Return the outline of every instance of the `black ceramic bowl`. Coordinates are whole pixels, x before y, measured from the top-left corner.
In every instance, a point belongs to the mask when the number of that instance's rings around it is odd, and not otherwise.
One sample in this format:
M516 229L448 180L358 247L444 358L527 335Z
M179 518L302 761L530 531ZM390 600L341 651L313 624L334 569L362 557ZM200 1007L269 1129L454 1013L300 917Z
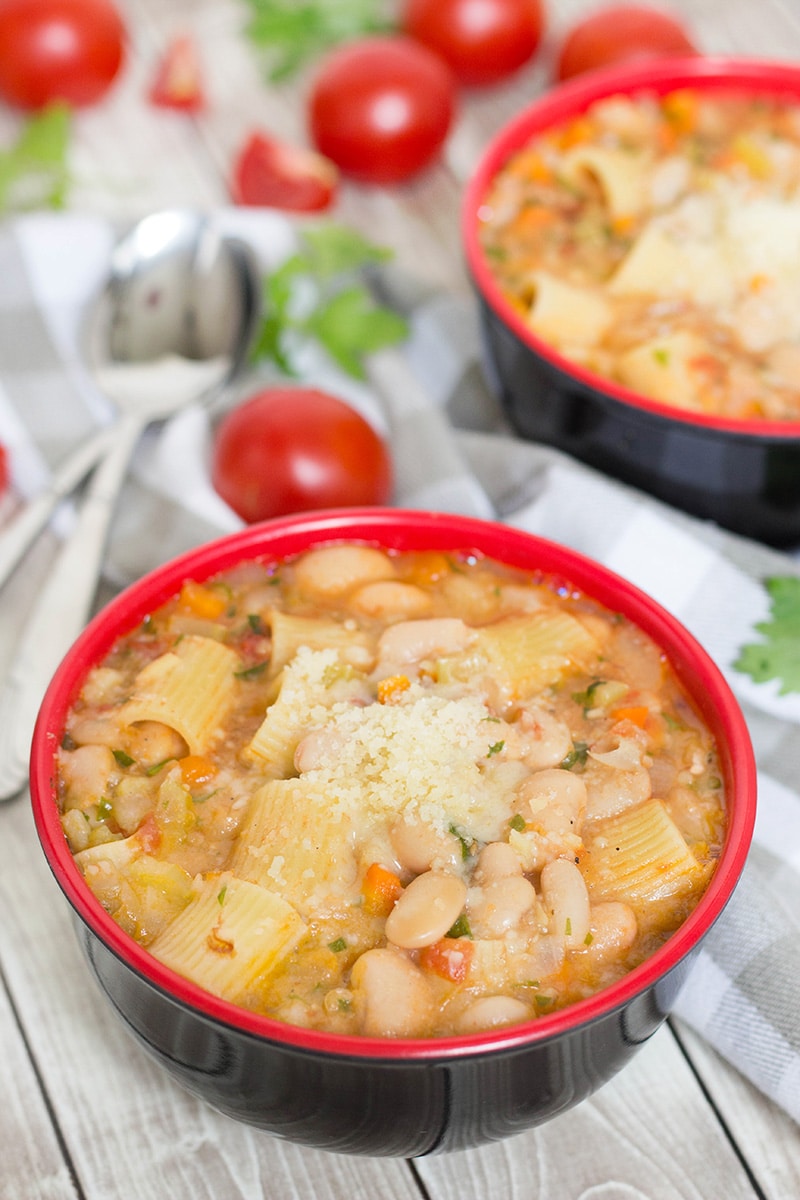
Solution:
M570 362L535 334L502 294L479 242L479 214L492 180L508 159L533 136L580 114L596 101L612 95L648 91L661 94L684 88L784 97L787 102L800 102L800 66L772 62L698 57L627 65L591 73L546 93L503 128L486 149L466 191L463 212L463 238L468 268L479 300L489 377L499 392L513 426L523 437L552 445L675 506L740 533L776 545L800 544L800 422L734 419L691 413L658 403Z
M376 1155L415 1156L469 1147L515 1134L570 1108L611 1078L663 1022L698 948L730 898L745 861L755 816L755 770L748 734L740 709L714 664L684 628L638 589L578 554L511 528L457 516L374 509L304 515L255 526L190 552L132 585L95 618L62 662L43 702L34 736L31 772L32 803L39 837L50 866L74 913L78 935L93 976L124 1023L151 1055L182 1084L223 1113L295 1142L335 1151ZM468 1036L422 1040L389 1040L325 1034L272 1020L224 1002L162 965L109 917L87 887L66 844L58 815L55 761L68 710L90 668L103 658L115 641L176 593L187 578L203 579L251 559L279 560L337 539L398 549L471 550L570 584L633 620L662 646L718 742L730 814L726 843L709 887L686 922L651 958L600 994L529 1023Z

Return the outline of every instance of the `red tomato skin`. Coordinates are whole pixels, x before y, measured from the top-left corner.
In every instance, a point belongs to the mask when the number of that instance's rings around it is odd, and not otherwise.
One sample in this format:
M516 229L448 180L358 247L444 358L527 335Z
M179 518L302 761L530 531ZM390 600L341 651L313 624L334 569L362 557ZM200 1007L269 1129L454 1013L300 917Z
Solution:
M153 105L190 113L201 112L205 106L205 96L200 60L194 40L189 35L182 35L175 38L168 46L158 66L155 77L147 96Z
M225 415L216 431L212 448L211 477L215 490L247 524L278 516L321 508L382 505L390 498L393 483L391 460L385 445L369 423L347 403L318 389L279 386L261 390Z
M456 83L451 71L441 59L419 43L404 36L374 36L343 44L332 51L322 63L312 87L309 104L309 125L313 143L345 173L361 183L385 185L402 182L424 169L435 160L450 130L456 111Z
M545 14L542 0L407 0L403 20L405 32L442 57L449 65L459 82L469 87L482 87L496 83L510 76L532 58L540 43L545 23Z
M314 151L284 143L257 130L249 135L234 161L230 194L237 205L274 207L286 211L309 212L325 210L332 205L338 192L339 175L336 166L329 160Z
M679 56L694 55L698 53L685 30L676 18L665 12L636 5L618 5L602 9L580 21L567 33L557 59L556 74L558 80L563 81L583 72L616 63L652 57Z
M121 16L110 0L3 0L0 9L0 95L8 102L21 108L37 110L58 99L78 108L96 103L109 89L124 62L126 34Z

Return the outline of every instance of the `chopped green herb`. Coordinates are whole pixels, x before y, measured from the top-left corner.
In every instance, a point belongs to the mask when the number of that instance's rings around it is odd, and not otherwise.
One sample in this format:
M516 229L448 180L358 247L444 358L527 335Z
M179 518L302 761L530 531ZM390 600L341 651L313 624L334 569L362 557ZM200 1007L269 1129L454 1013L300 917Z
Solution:
M734 664L735 669L749 676L757 683L779 680L779 694L800 692L800 576L775 576L765 580L764 585L770 598L771 606L769 619L755 625L755 630L763 636L763 641L743 645Z
M536 1006L542 1009L550 1008L554 1003L554 998L552 995L544 994L540 994L535 997Z
M247 617L248 624L251 631L259 636L263 636L267 634L267 628L260 614L256 613L249 613Z
M235 677L241 679L252 679L262 674L265 670L267 666L267 661L254 664L249 667L240 669L233 672Z
M466 861L470 858L473 844L473 840L462 834L454 824L449 825L449 832L459 840L461 847L462 860Z
M97 811L98 819L104 820L113 814L113 806L111 801L105 797L101 797L97 803Z
M390 310L376 303L362 280L366 269L392 258L391 250L370 243L354 230L333 222L303 229L297 252L267 276L264 286L264 316L251 354L255 361L270 360L285 374L295 375L294 357L304 343L316 341L339 367L354 378L365 379L364 359L372 352L403 341L408 333L408 322Z
M586 762L588 755L588 743L581 741L575 741L573 745L572 749L562 761L560 767L568 770L575 766L582 765Z
M324 50L345 40L394 29L397 23L388 17L386 0L247 0L252 15L246 28L247 36L257 49L264 54L267 77L273 82L280 82L293 76L301 66L319 56Z
M491 757L499 753L504 749L505 741L501 740L489 746L486 757Z
M662 366L668 366L670 359L670 355L668 350L663 347L655 347L652 352L652 356L657 363Z
M584 945L589 946L593 941L593 934L589 931L584 939Z
M511 829L517 832L523 832L527 826L524 818L520 813L515 813L509 821L509 825Z
M339 953L347 949L347 943L344 937L339 937L329 943L329 949L335 953Z
M152 765L146 769L145 773L147 777L152 777L159 773L166 765L175 759L169 758Z
M220 906L223 906L227 890L227 885L224 885L221 889L217 895L217 901Z
M571 918L567 916L565 924L565 936L568 937L572 935L572 929Z
M125 752L121 750L113 750L113 754L116 761L121 767L126 768L132 766L135 760Z
M448 938L472 938L472 932L467 915L462 913L453 924L444 936Z

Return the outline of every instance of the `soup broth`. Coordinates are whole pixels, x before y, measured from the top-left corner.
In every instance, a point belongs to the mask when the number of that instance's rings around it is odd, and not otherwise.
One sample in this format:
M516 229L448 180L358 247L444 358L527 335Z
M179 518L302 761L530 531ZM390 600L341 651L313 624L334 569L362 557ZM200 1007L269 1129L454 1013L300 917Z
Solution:
M187 581L179 594L118 642L105 660L90 671L68 718L58 763L63 830L88 885L117 923L167 966L233 1003L290 1023L337 1033L384 1037L443 1037L531 1020L607 987L654 952L693 910L712 875L725 833L725 800L715 744L661 650L634 624L565 584L469 554L389 552L358 544L329 545L280 563L252 562L205 582Z

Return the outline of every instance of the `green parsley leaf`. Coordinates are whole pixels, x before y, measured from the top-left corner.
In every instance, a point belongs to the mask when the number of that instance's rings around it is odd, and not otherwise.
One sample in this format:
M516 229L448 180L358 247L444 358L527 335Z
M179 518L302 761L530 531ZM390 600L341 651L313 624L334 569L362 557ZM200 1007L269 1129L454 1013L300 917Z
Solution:
M780 681L780 695L800 691L800 578L793 576L777 576L765 579L765 586L771 601L770 619L756 625L754 630L763 635L763 640L743 645L733 666L759 683L774 680Z
M126 768L132 766L135 760L125 752L121 750L113 750L112 752L116 761L121 767Z
M101 797L97 803L97 815L99 820L104 820L113 814L113 806L111 801L105 797Z
M344 40L392 29L396 23L388 17L386 0L247 0L252 15L246 29L247 37L264 54L268 78L276 83L292 76L306 63L328 48Z
M588 743L581 741L576 741L568 754L559 765L561 769L570 769L575 766L584 765L588 756Z
M469 921L466 915L462 913L456 920L444 936L448 938L472 938L472 933Z
M255 362L270 360L286 375L296 375L294 361L301 348L310 341L319 344L336 364L355 379L365 378L364 360L370 353L405 340L409 326L401 316L377 303L362 278L367 268L392 258L389 250L371 243L349 228L331 222L303 230L298 251L267 277L264 286L264 314L254 342L252 357Z
M64 103L56 103L48 106L26 121L15 144L0 152L0 211L22 211L45 207L59 209L64 207L69 184L69 175L66 161L71 122L71 111Z
M267 662L260 662L252 665L246 668L238 669L233 672L234 677L241 679L251 679L259 676L266 670Z
M339 953L347 949L347 943L345 938L340 936L330 943L329 944L329 949L335 953Z
M499 753L504 749L505 741L501 740L490 745L487 752L487 757L491 757Z
M221 907L224 903L227 889L227 885L224 885L221 889L217 895L217 902Z
M519 813L515 813L509 821L509 825L511 829L517 832L524 832L526 825L525 818Z

